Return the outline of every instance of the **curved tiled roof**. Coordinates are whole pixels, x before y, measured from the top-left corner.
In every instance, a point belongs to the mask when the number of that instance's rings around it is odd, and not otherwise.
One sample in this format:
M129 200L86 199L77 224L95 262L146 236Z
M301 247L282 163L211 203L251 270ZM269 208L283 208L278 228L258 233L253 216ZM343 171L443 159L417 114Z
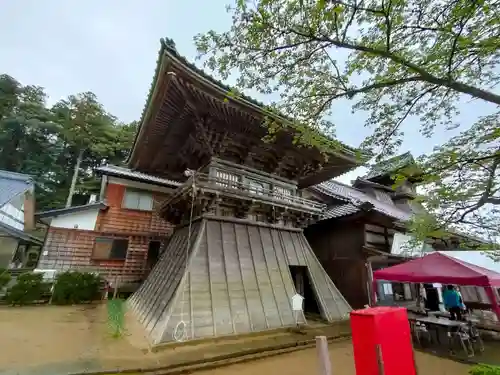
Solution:
M227 85L211 76L191 63L184 57L179 54L173 40L169 38L163 38L160 40L161 46L158 55L155 71L146 102L142 112L140 122L132 148L132 152L129 153L127 162L131 159L136 143L155 89L160 71L162 59L166 56L176 60L184 66L194 75L208 82L217 88L226 91L229 99L251 107L265 115L270 116L281 122L285 122L296 130L298 130L294 124L294 120L281 114L276 113L268 106L244 94L240 93L235 97L231 96L230 93L235 91L234 88ZM364 161L368 160L372 155L361 151L329 137L321 133L318 133L330 147L338 148L343 153L359 157Z
M355 213L361 210L360 206L364 203L369 203L373 205L373 209L376 211L400 221L408 221L413 213L411 212L403 211L395 205L380 201L362 191L334 180L330 180L314 186L313 188L331 197L347 202L347 204L336 205L329 208L325 214L324 219L344 216L350 214Z
M368 173L362 178L367 180L389 174L394 173L410 165L415 163L415 160L410 152L407 152L382 161L373 165Z

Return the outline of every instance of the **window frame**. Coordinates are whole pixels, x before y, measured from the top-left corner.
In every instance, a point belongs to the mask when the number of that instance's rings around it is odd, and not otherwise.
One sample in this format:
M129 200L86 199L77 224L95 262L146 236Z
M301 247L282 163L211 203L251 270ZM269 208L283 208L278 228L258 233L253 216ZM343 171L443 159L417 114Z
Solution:
M113 237L99 236L94 239L94 243L92 249L91 259L95 260L106 261L126 261L128 254L128 250L130 243L129 239L124 237ZM111 248L109 249L109 253L108 257L104 257L100 254L96 254L96 248L97 244L100 240L104 240L111 241ZM114 251L116 252L115 243L118 241L126 241L126 247L123 256L121 257L112 256Z
M126 187L123 196L121 206L122 209L138 211L146 212L150 212L153 211L154 205L154 200L153 193L147 190ZM133 193L138 195L137 200L137 207L127 207L126 204L127 197L127 193ZM151 203L151 207L146 209L144 208L140 208L141 196L142 195L147 195L150 197Z

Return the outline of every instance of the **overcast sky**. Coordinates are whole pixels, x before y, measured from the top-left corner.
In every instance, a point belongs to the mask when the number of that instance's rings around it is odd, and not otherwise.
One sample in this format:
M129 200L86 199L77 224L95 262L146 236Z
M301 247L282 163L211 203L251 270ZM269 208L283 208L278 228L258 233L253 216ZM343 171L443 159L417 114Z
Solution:
M93 91L109 112L126 122L139 119L154 73L160 38L167 37L174 38L178 51L189 60L194 61L196 53L192 38L198 33L213 29L222 31L230 27L230 19L225 10L225 6L230 0L144 0L22 0L12 1L2 0L0 6L0 74L5 73L13 76L23 84L33 84L43 86L53 102L72 94L85 91ZM370 131L362 128L363 114L351 114L348 103L342 101L336 105L333 121L337 124L337 135L340 140L356 147ZM415 155L430 152L434 146L445 141L450 135L442 131L437 133L431 140L423 138L418 132L418 121L406 123L405 141L400 152L411 151ZM485 113L487 107L479 102L465 107L461 119L464 124L472 122L477 114ZM364 170L343 175L340 180L348 182ZM260 101L269 102L269 98L257 96Z

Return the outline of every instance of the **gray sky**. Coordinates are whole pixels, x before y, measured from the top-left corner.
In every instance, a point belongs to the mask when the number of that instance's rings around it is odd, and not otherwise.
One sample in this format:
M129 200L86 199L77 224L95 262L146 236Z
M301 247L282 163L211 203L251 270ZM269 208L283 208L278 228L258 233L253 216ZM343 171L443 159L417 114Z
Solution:
M0 74L5 73L13 76L23 84L33 84L43 86L53 102L72 94L84 91L93 91L109 112L125 122L139 119L144 105L154 72L161 37L169 37L175 40L179 52L189 60L194 61L196 54L192 38L198 33L213 29L221 31L230 27L230 18L224 9L229 0L149 0L145 1L133 0L24 0L12 1L2 0L0 4ZM361 113L351 114L348 102L342 101L335 105L334 121L337 125L337 135L340 140L356 147L370 131L361 127L365 116ZM438 132L431 140L423 138L418 132L418 122L409 120L406 124L405 140L400 152L411 151L415 155L430 152L435 145L442 143L451 135L443 131ZM478 114L486 113L487 105L476 102L465 106L460 120L469 125ZM340 179L346 183L364 170L344 174ZM256 99L267 102L271 99L256 95Z

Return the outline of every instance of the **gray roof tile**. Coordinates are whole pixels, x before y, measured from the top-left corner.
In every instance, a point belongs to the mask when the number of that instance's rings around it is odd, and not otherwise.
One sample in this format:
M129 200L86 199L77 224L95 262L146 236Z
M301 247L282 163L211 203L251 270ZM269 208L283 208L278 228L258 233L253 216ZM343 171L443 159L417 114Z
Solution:
M382 161L376 164L374 164L366 176L363 177L363 179L369 179L393 173L411 164L415 163L415 160L410 152L407 152Z
M383 202L369 195L362 191L357 189L333 180L329 180L313 187L313 188L325 194L337 199L349 202L348 204L334 205L329 207L324 215L323 220L348 215L356 212L360 210L359 206L364 203L371 203L376 211L400 221L406 221L410 219L412 213L404 211L394 205L393 203Z
M346 203L348 204L339 205L335 205L328 208L327 209L323 215L321 219L321 220L325 220L334 218L341 217L353 214L359 211L361 209L356 206L350 203Z

